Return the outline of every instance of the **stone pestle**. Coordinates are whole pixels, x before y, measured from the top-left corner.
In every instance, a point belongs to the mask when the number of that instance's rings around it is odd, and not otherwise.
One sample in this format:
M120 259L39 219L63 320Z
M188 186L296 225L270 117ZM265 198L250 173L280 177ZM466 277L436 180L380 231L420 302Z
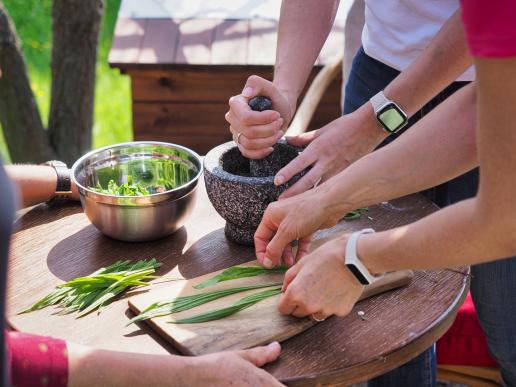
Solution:
M261 177L274 176L281 168L281 162L280 153L276 144L273 146L273 152L261 160L250 159L250 175L253 177ZM273 108L272 101L268 97L258 96L251 99L248 104L253 111L259 111L272 110Z

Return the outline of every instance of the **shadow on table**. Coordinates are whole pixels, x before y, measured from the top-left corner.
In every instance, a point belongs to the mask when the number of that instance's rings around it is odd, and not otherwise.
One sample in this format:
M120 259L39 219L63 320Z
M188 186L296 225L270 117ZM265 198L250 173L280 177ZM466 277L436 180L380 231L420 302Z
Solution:
M139 243L123 242L106 237L90 224L74 234L58 242L49 252L47 256L47 266L52 273L63 281L68 281L74 278L88 275L102 267L108 266L119 260L135 260L155 258L163 264L157 271L156 275L163 275L171 271L174 267L183 262L182 252L187 240L187 230L183 227L170 236L156 241Z
M224 228L220 228L209 233L198 240L185 251L178 267L181 274L184 278L189 279L238 264L250 261L255 259L254 248L239 245L226 239L224 232Z
M181 354L176 349L153 329L152 329L144 322L138 322L134 324L135 326L135 330L131 332L123 335L126 337L136 337L144 335L148 335L152 337L152 339L171 354ZM125 313L125 314L128 319L131 319L136 315L128 308Z
M20 210L17 213L17 218L14 226L16 232L30 229L30 228L39 226L57 220L66 216L77 214L83 211L80 202L68 202L61 205L54 207L48 205L44 203L33 207Z

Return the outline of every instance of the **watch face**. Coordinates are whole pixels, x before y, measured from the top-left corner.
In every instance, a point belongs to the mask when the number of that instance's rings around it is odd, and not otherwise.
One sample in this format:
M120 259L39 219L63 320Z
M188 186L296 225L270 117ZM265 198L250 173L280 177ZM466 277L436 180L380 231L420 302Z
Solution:
M394 133L402 128L407 122L407 117L395 103L389 103L382 108L377 114L377 119L389 132Z

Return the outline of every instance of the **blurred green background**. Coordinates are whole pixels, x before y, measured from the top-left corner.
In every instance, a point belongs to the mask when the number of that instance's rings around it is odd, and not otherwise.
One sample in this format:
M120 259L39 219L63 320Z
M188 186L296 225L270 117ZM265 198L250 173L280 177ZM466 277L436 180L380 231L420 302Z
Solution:
M93 137L93 147L95 148L113 143L132 140L132 135L130 81L128 76L120 75L119 70L110 68L107 62L118 11L121 0L105 0L105 8L99 40L97 63ZM50 67L51 49L51 20L52 0L2 0L15 24L21 43L32 86L44 124L47 125L50 100L50 87L51 71ZM9 161L8 153L3 136L3 131L0 131L0 152L5 162Z

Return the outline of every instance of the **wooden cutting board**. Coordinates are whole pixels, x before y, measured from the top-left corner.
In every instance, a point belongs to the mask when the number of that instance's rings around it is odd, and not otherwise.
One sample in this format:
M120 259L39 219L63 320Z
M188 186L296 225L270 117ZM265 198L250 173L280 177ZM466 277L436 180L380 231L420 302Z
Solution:
M290 316L282 316L277 310L278 295L259 302L251 307L226 318L209 322L193 324L172 324L167 322L171 320L171 315L151 319L144 322L148 324L182 353L186 355L201 355L214 352L233 349L243 349L276 341L283 341L313 326L316 322L309 318L297 318ZM155 302L172 299L178 296L184 296L212 290L218 290L233 287L261 283L281 282L284 274L273 274L223 282L201 290L194 289L193 286L217 274L220 270L197 278L153 285L151 291L129 298L129 305L132 311L137 314ZM413 276L412 271L400 271L388 275L378 282L366 288L361 298L362 299L408 284ZM245 296L264 289L259 289L236 294L216 300L189 310L174 314L174 320L203 312L228 306L237 300ZM243 265L258 265L256 260Z

